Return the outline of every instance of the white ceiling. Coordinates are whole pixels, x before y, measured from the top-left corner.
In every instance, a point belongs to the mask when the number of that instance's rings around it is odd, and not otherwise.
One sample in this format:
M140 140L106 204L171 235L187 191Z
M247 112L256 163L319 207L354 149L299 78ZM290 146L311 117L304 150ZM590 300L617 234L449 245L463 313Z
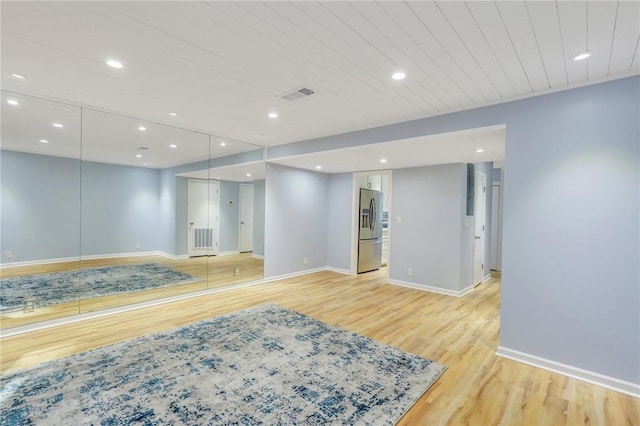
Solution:
M268 146L356 130L444 113L636 74L640 72L640 1L495 1L218 2L2 2L2 89L65 101ZM280 99L280 95L305 85L317 93L293 102ZM570 60L571 54L587 49L594 55L581 63ZM119 59L125 66L120 70L105 66L106 59ZM389 75L402 69L408 76L399 82L391 79ZM24 81L11 77L12 72L27 76ZM277 120L266 117L271 110L279 113Z
M201 170L197 171L178 174L178 176L200 179L209 179L229 181L240 182L250 182L256 180L261 180L265 179L265 169L264 162L260 161L259 162L255 162L224 166Z
M504 141L505 135L505 126L500 126L489 127L429 136L410 138L388 142L372 144L336 150L319 152L292 157L274 159L269 162L321 172L332 173L394 169L461 162L466 163L475 163L493 161L499 162L504 161L505 147ZM482 148L482 152L475 151Z

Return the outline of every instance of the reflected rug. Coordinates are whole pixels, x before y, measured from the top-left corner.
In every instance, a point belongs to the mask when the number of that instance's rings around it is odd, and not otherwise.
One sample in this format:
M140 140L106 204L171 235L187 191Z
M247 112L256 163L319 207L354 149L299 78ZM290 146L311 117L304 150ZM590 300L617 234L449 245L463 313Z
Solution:
M268 304L206 320L176 329L147 336L82 353L3 376L1 380L0 418L3 425L41 424L166 425L212 425L222 424L263 425L394 424L439 377L447 367L354 333L346 331L276 305Z
M156 263L120 265L56 273L42 274L2 279L0 281L0 313L14 311L23 309L24 300L35 299L36 307L39 307L78 300L78 298L89 298L142 290L178 284L194 283L201 279Z

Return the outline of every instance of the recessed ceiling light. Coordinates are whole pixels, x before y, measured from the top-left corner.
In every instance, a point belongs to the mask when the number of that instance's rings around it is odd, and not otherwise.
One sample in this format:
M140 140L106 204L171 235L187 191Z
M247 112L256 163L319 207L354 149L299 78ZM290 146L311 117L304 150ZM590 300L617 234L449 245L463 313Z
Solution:
M269 118L277 118L278 116L278 114L274 112L271 112L268 114Z
M322 166L321 165L317 165L316 168L317 169L322 169Z
M141 125L141 126L138 127L138 130L141 131L145 131L147 130L146 127L145 127Z
M25 80L26 78L25 76L15 73L11 73L10 75L14 78L21 80Z
M403 72L399 71L400 72L394 72L396 73L392 74L392 79L397 80L401 80L405 78L406 76L407 75Z
M222 147L226 146L226 142L222 141L220 143L221 148Z
M387 161L387 159L385 158L383 158L381 159L380 160L381 163L386 163Z
M42 143L46 143L45 144L49 143L49 141L45 139L40 139L41 144Z
M251 173L246 173L246 177L251 177Z
M15 106L19 105L18 101L14 99L10 99L6 101L8 102L7 103L11 105Z
M480 153L484 152L484 149L483 148L479 148L475 150L476 153Z
M579 52L578 52L570 56L570 60L571 59L575 61L579 61L587 59L592 55L592 52L591 52L587 50Z
M254 135L255 137L262 138L264 137L264 134L258 133Z
M116 60L107 60L106 62L108 66L109 66L113 68L119 69L123 68L123 64L120 62Z
M64 126L60 123L53 123L52 126L58 128L63 128Z
M173 144L168 145L171 147L169 148L177 148L177 145Z
M177 113L174 112L170 112L169 115L172 116L177 116Z
M143 155L139 154L134 155L138 158L142 158L142 156Z

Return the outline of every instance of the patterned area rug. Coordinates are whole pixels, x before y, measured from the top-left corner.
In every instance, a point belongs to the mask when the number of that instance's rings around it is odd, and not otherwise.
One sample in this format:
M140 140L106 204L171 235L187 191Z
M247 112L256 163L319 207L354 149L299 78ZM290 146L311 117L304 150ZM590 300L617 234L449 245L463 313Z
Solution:
M23 309L24 299L35 299L37 307L73 301L82 299L135 291L172 285L190 283L200 281L199 278L172 269L157 263L148 263L144 264L122 265L71 271L60 273L43 274L12 278L0 279L0 313Z
M277 425L394 424L438 378L447 367L278 306L269 304L217 317L170 331L142 337L69 357L5 376L1 378L0 418L3 425L41 424L166 425Z

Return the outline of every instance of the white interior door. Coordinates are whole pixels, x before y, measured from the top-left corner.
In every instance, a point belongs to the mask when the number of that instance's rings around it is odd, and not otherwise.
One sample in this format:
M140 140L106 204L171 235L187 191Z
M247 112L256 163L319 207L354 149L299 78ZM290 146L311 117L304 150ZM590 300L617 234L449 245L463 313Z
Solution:
M474 285L480 284L484 276L484 250L486 223L485 221L486 211L486 175L481 172L476 172L475 177L474 208L474 260L473 281Z
M239 230L239 252L253 252L253 209L254 189L253 185L240 184L239 207L239 215L240 219Z
M500 210L501 200L501 185L492 185L492 206L491 219L490 254L491 263L489 267L493 270L501 271L500 250L500 241L501 237L500 232L501 226L501 214Z
M219 229L219 182L215 181L193 180L188 180L188 211L187 215L188 255L192 256L215 255L218 251Z

